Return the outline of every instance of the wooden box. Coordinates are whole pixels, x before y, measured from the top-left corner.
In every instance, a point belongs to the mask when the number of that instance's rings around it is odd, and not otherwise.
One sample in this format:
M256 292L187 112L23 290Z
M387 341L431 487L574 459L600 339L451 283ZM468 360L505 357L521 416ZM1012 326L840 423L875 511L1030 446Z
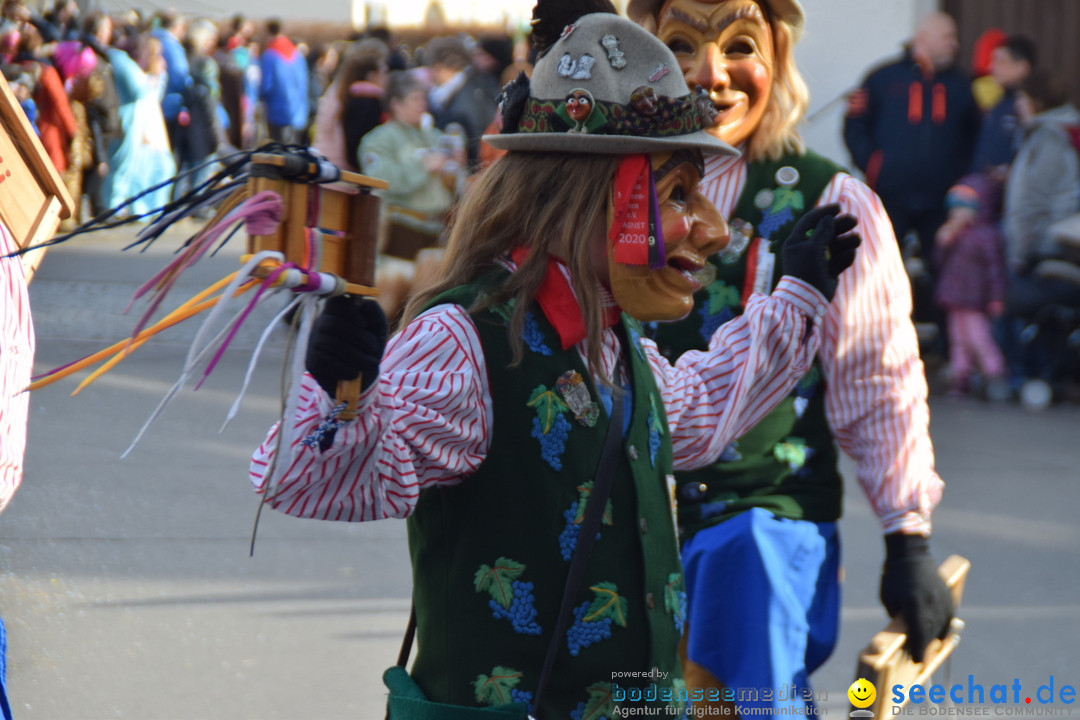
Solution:
M282 166L282 157L269 153L258 153L252 159L251 195L270 189L282 197L284 207L283 220L272 235L250 235L248 249L253 253L265 250L281 251L290 260L306 266L302 259L309 256L309 228L315 228L319 260L312 269L335 274L349 282L374 287L376 236L380 201L369 190L387 188L385 181L342 170L340 181L324 184L311 184L282 179L277 171Z
M39 244L51 238L61 220L70 217L75 206L73 201L6 80L0 77L0 119L4 132L0 134L0 219L10 231L18 245L23 248ZM35 265L39 258L30 257L27 262Z
M859 656L856 671L856 679L863 678L873 683L876 689L876 699L868 709L870 712L855 710L851 717L872 716L882 719L898 714L908 700L898 706L892 703L889 689L896 683L909 688L914 684L925 684L950 656L959 643L965 623L955 615L944 639L932 639L925 652L922 664L915 662L905 648L906 628L901 618L895 618L881 631L877 632ZM951 594L955 613L959 612L966 578L971 565L970 561L958 555L950 555L938 568L938 572Z

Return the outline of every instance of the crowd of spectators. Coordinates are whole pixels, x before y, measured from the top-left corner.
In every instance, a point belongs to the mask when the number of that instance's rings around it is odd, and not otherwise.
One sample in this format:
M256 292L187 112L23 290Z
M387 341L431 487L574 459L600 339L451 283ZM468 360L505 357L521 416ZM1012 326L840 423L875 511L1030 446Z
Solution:
M949 394L959 397L980 389L996 400L1018 395L1025 404L1042 405L1049 401L1048 387L1065 390L1076 378L1076 352L1066 346L1080 331L1080 233L1069 229L1071 218L1080 223L1080 117L1062 76L1046 63L1039 64L1039 45L1029 37L992 28L980 36L971 73L958 64L957 28L952 18L942 12L925 16L901 57L871 71L850 100L845 123L845 139L853 160L880 196L910 257L917 318L936 330L923 352L948 358ZM1025 389L1038 388L1039 398L1025 397Z
M145 17L134 11L109 14L96 10L83 12L73 0L59 0L41 15L20 0L5 0L0 8L0 67L78 206L76 216L65 222L70 227L147 192L121 212L143 214L214 171L214 158L257 146L267 139L314 146L342 169L364 172L360 140L375 127L393 120L384 96L392 71L409 75L408 81L421 90L423 130L431 141L427 160L411 156L439 176L453 176L445 188L451 199L480 160L480 136L495 118L496 98L508 72L530 67L508 36L471 37L460 35L437 37L416 49L393 43L386 29L372 29L343 41L317 42L285 33L279 19L253 21L239 15L224 23L162 11ZM187 170L196 170L175 188L150 189Z
M213 172L215 158L271 140L312 146L341 168L393 181L395 190L384 198L384 251L411 262L420 248L437 243L455 203L472 175L497 155L480 137L497 130L496 103L501 88L520 72L531 72L528 44L504 35L435 37L413 47L393 42L386 29L372 29L338 42L316 42L286 34L279 19L255 22L238 15L225 24L164 11L155 14L82 12L72 0L57 0L51 10L39 16L20 0L5 0L0 11L0 68L36 129L48 154L83 213L95 216L126 203L121 213L144 214ZM1027 377L1048 375L1047 364L1020 335L1047 305L1080 306L1080 286L1066 277L1036 273L1040 261L1068 256L1050 228L1080 211L1080 119L1059 77L1038 64L1038 47L1030 38L993 29L979 39L972 73L960 67L955 22L936 12L924 18L902 56L870 72L850 100L844 131L853 161L880 196L914 266L915 316L937 332L927 351L952 360L952 393L966 394L974 378L1010 384L1008 395ZM196 171L173 188L152 189L185 170ZM958 285L941 277L966 278L962 302ZM977 220L993 232L969 232ZM77 211L68 226L86 219Z

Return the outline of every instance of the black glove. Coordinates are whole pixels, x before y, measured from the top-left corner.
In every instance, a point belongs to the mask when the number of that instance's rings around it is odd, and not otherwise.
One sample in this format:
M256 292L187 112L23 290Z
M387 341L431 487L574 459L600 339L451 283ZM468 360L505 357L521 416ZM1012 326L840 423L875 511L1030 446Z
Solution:
M377 378L380 361L388 338L388 326L385 314L375 301L357 300L347 296L338 296L328 299L312 330L306 356L306 366L308 371L331 397L335 396L338 380L354 380L358 374L362 376L361 387L366 390Z
M813 209L802 216L782 247L782 260L784 273L802 280L812 285L824 295L827 301L831 301L836 292L838 275L853 262L856 250L862 239L852 231L858 222L852 215L838 215L840 206L833 204Z
M932 638L944 639L954 613L951 595L937 571L936 565L929 552L929 538L924 536L893 533L885 536L886 554L880 588L880 599L891 617L901 615L907 627L907 648L915 662L922 662L926 647Z

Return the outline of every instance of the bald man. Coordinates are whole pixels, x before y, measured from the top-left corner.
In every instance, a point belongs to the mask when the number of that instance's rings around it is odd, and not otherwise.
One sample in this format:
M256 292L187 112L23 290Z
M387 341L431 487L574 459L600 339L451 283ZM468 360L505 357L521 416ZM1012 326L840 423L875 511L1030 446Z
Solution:
M844 126L844 139L855 165L865 174L867 184L880 195L900 242L913 230L919 242L918 257L922 258L929 273L915 288L915 315L918 320L937 321L932 298L934 271L932 264L934 235L945 219L944 199L947 191L969 168L980 121L978 107L972 94L970 77L954 65L959 45L954 20L945 13L932 13L922 18L911 41L901 57L870 72L859 89L851 95Z

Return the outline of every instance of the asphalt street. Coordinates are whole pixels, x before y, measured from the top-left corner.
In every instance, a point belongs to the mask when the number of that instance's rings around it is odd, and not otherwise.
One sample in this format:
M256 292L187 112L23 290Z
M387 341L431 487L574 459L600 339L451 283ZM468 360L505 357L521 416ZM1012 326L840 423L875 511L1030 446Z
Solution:
M279 412L283 333L275 332L238 415L224 431L219 431L246 370L257 331L244 332L202 389L182 391L127 457L120 456L178 375L195 324L163 334L76 397L68 396L84 373L32 393L25 482L0 520L0 613L8 627L8 686L15 717L21 720L92 720L99 718L236 720L381 718L385 700L379 675L395 658L407 617L410 585L404 523L345 524L293 519L268 510L260 518L253 555L248 555L257 504L246 477L247 460ZM961 554L973 562L961 615L968 625L949 670L951 682L1020 683L1031 690L1048 683L1080 685L1080 406L1063 405L1032 415L1014 406L932 399L932 433L947 491L935 518L935 555ZM146 253L120 252L129 237L121 230L50 250L30 290L38 335L37 369L50 369L125 337L136 318L121 313L136 286L163 264L184 234L183 227ZM832 658L813 678L826 714L844 718L858 651L887 620L875 596L884 548L868 504L852 480L848 485L842 531L846 580L840 643ZM235 269L240 246L206 261L177 298ZM262 313L254 324L260 331L270 314Z

